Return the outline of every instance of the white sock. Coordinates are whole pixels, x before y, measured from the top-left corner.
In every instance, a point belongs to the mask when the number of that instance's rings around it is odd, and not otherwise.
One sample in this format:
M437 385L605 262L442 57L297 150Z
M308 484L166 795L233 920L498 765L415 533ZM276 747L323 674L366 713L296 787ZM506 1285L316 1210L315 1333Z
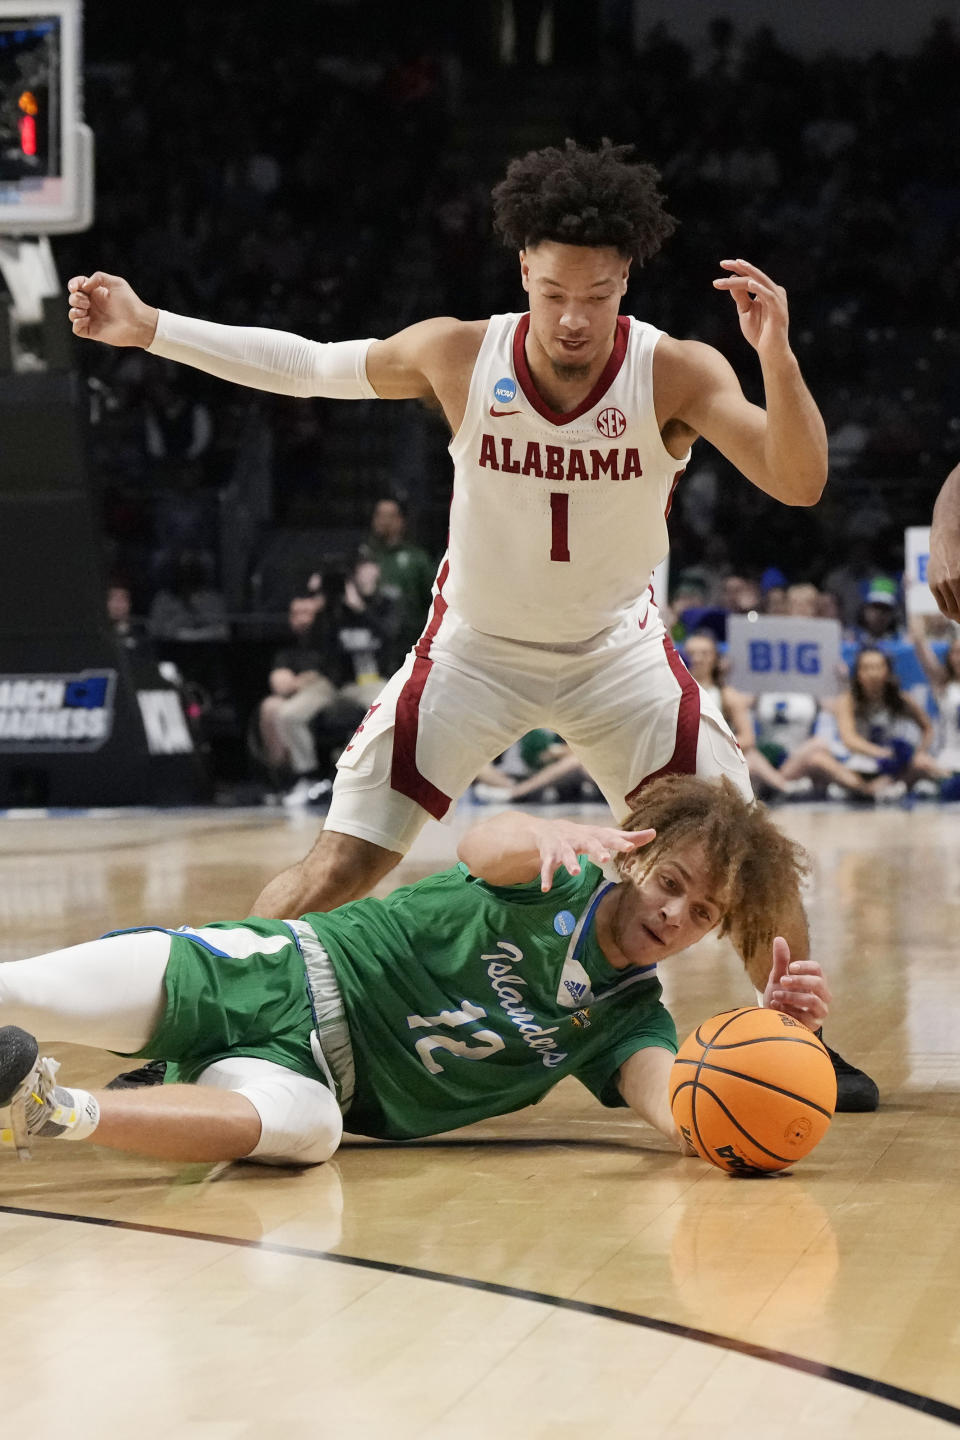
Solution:
M95 1131L100 1121L100 1107L95 1097L83 1089L67 1087L57 1084L48 1093L47 1103L30 1125L30 1102L28 1102L28 1129L30 1134L45 1138L58 1138L74 1140L83 1140Z
M70 1099L70 1105L58 1111L55 1117L56 1122L65 1126L62 1138L73 1140L85 1139L95 1131L100 1121L100 1109L98 1101L91 1093L81 1089L67 1089L63 1087L58 1087L57 1101L61 1098L59 1092L63 1091Z

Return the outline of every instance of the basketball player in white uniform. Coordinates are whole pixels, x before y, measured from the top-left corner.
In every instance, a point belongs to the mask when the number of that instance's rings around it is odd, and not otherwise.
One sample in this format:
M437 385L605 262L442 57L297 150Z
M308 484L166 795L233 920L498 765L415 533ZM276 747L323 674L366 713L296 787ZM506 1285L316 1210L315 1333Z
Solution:
M825 428L789 344L787 294L757 267L741 259L720 262L726 274L713 283L733 295L744 336L756 351L764 378L766 410L748 402L730 364L708 344L676 340L618 312L634 259L643 264L672 231L652 167L628 162L629 148L605 145L596 153L569 143L515 160L494 192L495 223L506 244L517 249L530 312L471 322L442 317L421 322L386 340L317 344L286 333L216 325L158 311L140 300L124 279L99 273L71 279L69 317L78 336L137 346L227 379L280 393L341 398L425 399L439 403L450 426L455 469L449 549L441 564L426 630L344 751L324 831L308 857L270 882L255 904L256 913L281 917L330 908L363 895L397 863L429 816L441 819L480 769L528 729L547 725L561 733L621 817L645 780L662 773L727 774L748 794L743 758L716 707L702 699L665 633L650 589L650 571L667 550L666 514L696 436L708 438L752 483L788 504L816 504L828 473ZM794 956L807 954L803 916L790 915L782 923Z

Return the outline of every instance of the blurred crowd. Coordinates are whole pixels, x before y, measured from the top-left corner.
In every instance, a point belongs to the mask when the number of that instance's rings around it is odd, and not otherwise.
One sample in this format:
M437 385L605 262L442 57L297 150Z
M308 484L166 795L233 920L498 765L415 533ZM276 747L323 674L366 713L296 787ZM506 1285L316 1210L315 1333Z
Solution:
M672 608L679 639L704 630L723 646L721 612L732 609L838 617L849 640L884 641L895 608L876 595L900 579L904 524L923 524L959 446L960 153L956 144L960 39L950 20L939 21L912 53L856 57L795 55L772 34L717 17L691 45L660 26L637 38L623 3L422 5L413 17L386 3L306 3L213 9L174 0L156 14L101 0L87 12L86 114L97 135L97 210L93 231L55 242L61 275L101 268L127 275L143 295L164 307L229 322L285 327L318 339L384 334L438 310L469 317L522 306L515 258L496 249L487 196L510 154L537 144L611 136L658 165L678 228L660 256L634 278L625 307L677 335L705 339L729 356L751 397L760 398L759 373L729 304L709 287L720 257L748 256L788 288L795 348L829 427L832 476L822 503L811 510L786 509L744 482L714 451L695 452L671 513ZM279 646L300 584L288 559L272 577L265 558L296 529L315 536L327 624L354 572L378 499L397 498L429 570L443 548L450 477L443 424L418 406L334 405L255 395L129 351L86 345L77 352L89 386L92 460L101 491L110 576L153 639L234 636L240 618L269 608ZM280 727L268 725L257 741L265 756L280 755ZM329 677L342 705L345 679Z

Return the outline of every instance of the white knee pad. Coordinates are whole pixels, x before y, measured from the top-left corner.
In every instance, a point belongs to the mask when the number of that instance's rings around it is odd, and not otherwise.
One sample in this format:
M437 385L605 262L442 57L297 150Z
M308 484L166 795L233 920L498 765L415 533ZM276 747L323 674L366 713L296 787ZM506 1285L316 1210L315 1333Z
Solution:
M256 1109L261 1121L261 1135L255 1148L246 1158L264 1163L305 1165L321 1163L331 1158L339 1146L343 1131L342 1118L336 1100L326 1085L273 1062L253 1057L238 1056L216 1061L202 1072L196 1083L231 1090L244 1095Z

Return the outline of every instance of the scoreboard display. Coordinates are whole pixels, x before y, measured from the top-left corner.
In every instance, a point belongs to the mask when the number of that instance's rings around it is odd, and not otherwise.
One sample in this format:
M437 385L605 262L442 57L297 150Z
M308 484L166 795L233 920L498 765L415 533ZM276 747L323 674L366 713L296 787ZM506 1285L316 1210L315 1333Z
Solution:
M82 0L49 0L31 5L28 0L0 0L0 234L37 234L86 228L92 220L92 136L82 119L81 46L82 34Z

